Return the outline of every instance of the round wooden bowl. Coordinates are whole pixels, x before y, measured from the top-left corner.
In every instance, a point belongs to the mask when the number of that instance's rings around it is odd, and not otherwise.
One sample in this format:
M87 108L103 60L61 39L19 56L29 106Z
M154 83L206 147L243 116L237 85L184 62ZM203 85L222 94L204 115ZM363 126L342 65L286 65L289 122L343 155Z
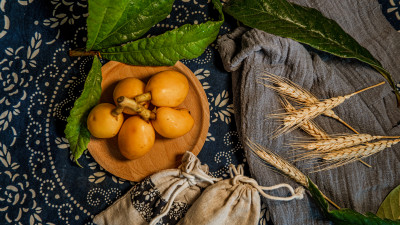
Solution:
M190 132L181 137L173 139L164 138L157 134L155 143L152 149L147 154L140 158L135 160L129 160L123 157L118 150L117 137L109 139L99 139L92 137L88 146L88 150L96 161L100 165L106 170L116 176L128 180L135 181L139 181L147 176L164 169L173 168L177 167L180 163L181 156L187 151L191 151L193 154L197 155L203 147L208 132L209 124L209 107L207 97L201 84L190 69L180 62L170 67L164 66L160 67L140 66L133 66L113 61L110 61L102 67L102 93L100 102L104 102L113 103L112 95L115 85L121 80L128 77L135 77L145 82L153 75L158 72L166 70L176 70L187 76L190 85L189 92L185 100L179 107L188 108L195 121L194 126Z

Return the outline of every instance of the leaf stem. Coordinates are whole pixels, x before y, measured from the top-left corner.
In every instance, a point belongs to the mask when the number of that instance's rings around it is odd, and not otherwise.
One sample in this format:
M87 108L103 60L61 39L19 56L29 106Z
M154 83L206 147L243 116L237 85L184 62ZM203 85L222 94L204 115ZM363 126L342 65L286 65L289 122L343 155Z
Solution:
M73 57L90 56L99 56L100 58L100 52L98 51L86 51L74 50L70 50L69 52L69 56Z
M374 70L375 69L387 80L389 84L392 88L395 94L397 101L397 106L400 107L400 94L398 89L391 76L387 71L376 66L373 66Z

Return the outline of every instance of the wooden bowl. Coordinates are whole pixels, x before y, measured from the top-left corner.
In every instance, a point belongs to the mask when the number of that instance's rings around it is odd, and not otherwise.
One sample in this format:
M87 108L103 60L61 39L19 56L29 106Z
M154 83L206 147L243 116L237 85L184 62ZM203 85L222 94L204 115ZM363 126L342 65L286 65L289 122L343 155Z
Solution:
M113 90L118 81L128 77L135 77L145 82L153 75L158 72L166 70L175 70L180 72L186 76L189 82L189 92L185 100L179 107L188 108L195 121L194 126L190 132L181 137L173 139L164 138L156 134L156 140L152 150L142 157L135 160L129 160L123 157L118 150L117 137L109 139L99 139L92 137L88 146L88 150L96 161L100 165L106 170L116 176L131 181L139 181L147 176L164 169L173 168L177 167L180 163L180 158L186 151L190 151L196 155L200 152L207 136L209 125L209 107L207 97L201 84L190 69L180 62L170 67L164 66L160 67L140 66L133 66L113 61L110 61L102 67L102 93L100 102L104 102L113 103L112 96Z

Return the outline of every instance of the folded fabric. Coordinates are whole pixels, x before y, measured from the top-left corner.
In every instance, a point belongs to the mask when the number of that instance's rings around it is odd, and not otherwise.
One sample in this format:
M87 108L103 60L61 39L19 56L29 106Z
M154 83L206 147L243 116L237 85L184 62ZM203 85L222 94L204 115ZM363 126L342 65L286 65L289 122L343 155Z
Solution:
M208 175L208 165L202 165L199 159L192 152L186 152L183 156L181 165L176 169L168 169L159 172L146 178L137 184L126 194L101 213L95 216L93 223L100 225L134 225L157 224L167 224L171 225L175 224L183 217L190 206L200 195L202 190L216 181L221 180L218 178L214 178Z
M301 186L295 190L288 184L281 184L268 187L259 186L255 180L244 175L243 166L239 165L236 169L234 165L230 165L230 171L231 179L226 179L209 186L195 202L189 210L183 219L179 221L178 225L245 225L257 225L260 215L260 194L266 198L279 201L289 201L295 199L303 199L304 190ZM284 187L290 191L290 196L286 197L278 197L267 194L263 191L275 190Z
M309 136L298 129L274 139L268 137L281 125L280 121L266 118L267 115L283 111L278 96L274 91L257 82L264 71L292 80L321 99L345 95L380 82L384 80L378 72L366 64L354 59L343 59L324 53L319 52L290 39L283 38L254 29L247 29L242 27L229 34L222 36L218 41L219 50L225 69L232 72L235 118L241 138L248 138L266 147L287 158L295 154L287 144ZM355 162L332 170L308 174L325 194L341 207L351 208L363 213L368 212L375 213L386 195L399 184L400 168L398 152L400 144L365 159L373 168L369 168L358 162ZM323 1L303 0L294 2L316 8L326 16L337 21L339 25L372 53L392 75L397 82L400 77L400 65L398 58L400 51L400 36L385 19L380 10L378 1L365 1L361 3L353 0ZM361 133L368 133L374 135L400 135L400 112L390 86L386 84L355 96L333 109L336 114ZM279 202L264 200L270 212L272 222L276 225L331 224L325 220L311 199L307 197L304 201ZM289 179L270 170L254 156L248 148L244 146L252 177L261 185L272 183L291 182ZM345 126L330 118L320 116L314 121L329 134L352 133ZM300 169L310 166L309 162L297 162Z

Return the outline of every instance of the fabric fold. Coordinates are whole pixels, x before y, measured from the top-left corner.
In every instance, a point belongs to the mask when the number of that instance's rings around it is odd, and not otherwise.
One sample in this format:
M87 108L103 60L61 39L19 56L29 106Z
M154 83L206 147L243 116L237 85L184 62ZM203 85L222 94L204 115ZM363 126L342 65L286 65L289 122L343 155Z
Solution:
M308 138L300 129L271 140L270 135L282 124L278 121L266 118L268 114L283 112L276 93L260 84L258 79L265 71L289 79L312 93L319 99L345 95L385 80L378 72L366 64L354 59L344 59L318 51L287 38L280 37L255 29L239 28L218 39L218 47L225 69L232 72L233 94L236 122L241 139L249 138L287 158L294 156L288 144L300 138ZM398 150L400 146L396 145L377 154L363 159L373 167L369 169L358 161L332 170L308 174L329 198L342 207L351 208L360 212L375 212L386 195L394 188L400 184L397 178L400 170ZM360 5L350 0L344 0L334 4L330 1L291 1L293 2L318 9L326 16L337 21L339 25L377 58L398 82L400 75L400 64L394 60L400 52L400 35L390 26L381 13L377 13L379 6L378 2L372 1ZM400 111L397 107L395 97L389 85L386 84L355 96L333 109L336 114L362 134L400 136ZM277 225L295 224L331 224L325 221L310 196L303 201L277 202L262 199L267 203L273 223ZM252 176L261 185L276 183L292 183L289 179L271 171L244 146ZM329 134L351 134L350 130L335 120L320 115L314 121ZM306 173L306 168L310 166L309 162L299 162L295 164ZM365 18L369 21L359 21L358 17ZM366 17L368 12L371 17Z

